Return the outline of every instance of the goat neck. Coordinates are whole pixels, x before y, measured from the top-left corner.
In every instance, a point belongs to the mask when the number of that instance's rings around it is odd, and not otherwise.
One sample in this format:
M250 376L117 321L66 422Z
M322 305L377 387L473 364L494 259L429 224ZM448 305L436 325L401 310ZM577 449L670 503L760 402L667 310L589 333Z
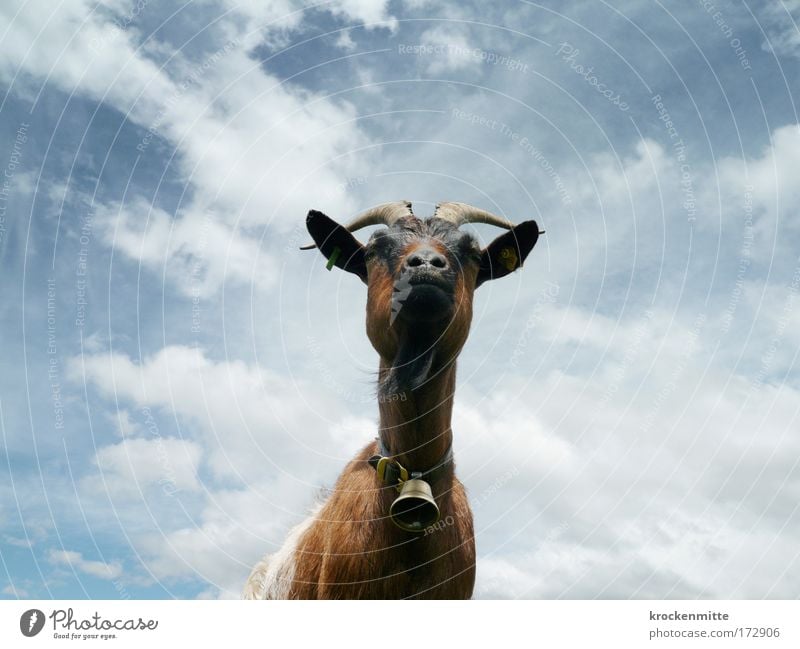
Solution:
M396 394L379 394L380 436L387 451L405 467L414 471L426 470L439 462L452 444L451 423L456 371L455 361L440 368L434 368L422 386L416 389L408 389ZM391 365L381 360L380 377L386 377L391 371Z

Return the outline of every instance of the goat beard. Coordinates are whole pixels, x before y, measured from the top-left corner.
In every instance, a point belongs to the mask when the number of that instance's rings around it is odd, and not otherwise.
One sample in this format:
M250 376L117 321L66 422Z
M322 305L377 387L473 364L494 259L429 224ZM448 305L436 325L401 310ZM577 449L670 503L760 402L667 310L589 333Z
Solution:
M436 366L435 340L430 340L426 338L401 336L397 352L391 367L380 384L379 393L381 397L388 398L409 391L413 392L424 386L427 381L441 369Z

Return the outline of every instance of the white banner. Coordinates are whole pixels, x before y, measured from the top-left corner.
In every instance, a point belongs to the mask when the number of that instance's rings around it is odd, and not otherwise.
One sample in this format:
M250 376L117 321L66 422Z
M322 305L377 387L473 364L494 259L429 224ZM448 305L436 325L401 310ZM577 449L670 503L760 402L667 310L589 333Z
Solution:
M0 647L90 646L135 647L206 647L221 644L225 647L336 646L380 648L415 646L431 647L440 642L451 646L520 647L674 647L741 647L800 648L800 603L796 601L585 601L349 602L125 601L30 601L0 601Z

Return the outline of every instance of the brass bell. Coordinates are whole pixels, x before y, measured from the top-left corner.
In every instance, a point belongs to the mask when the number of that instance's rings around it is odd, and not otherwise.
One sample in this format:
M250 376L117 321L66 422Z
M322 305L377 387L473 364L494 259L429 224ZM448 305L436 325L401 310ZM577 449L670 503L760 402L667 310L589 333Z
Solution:
M394 501L390 507L390 517L397 526L404 530L412 532L421 532L438 521L440 517L440 511L432 495L431 487L426 481L419 479L409 479L402 484L400 494Z

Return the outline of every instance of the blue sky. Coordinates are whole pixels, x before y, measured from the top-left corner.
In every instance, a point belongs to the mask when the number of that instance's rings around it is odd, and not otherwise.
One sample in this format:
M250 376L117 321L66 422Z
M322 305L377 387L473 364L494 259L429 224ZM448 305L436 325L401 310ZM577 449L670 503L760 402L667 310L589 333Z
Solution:
M314 207L342 220L379 201L410 199L422 216L441 200L462 200L519 221L534 217L547 231L522 271L478 290L472 334L460 360L454 427L458 471L472 498L477 530L479 597L783 597L800 596L799 298L800 119L795 104L800 66L800 3L627 2L505 3L395 2L199 2L179 7L111 0L105 3L6 2L0 10L0 168L1 325L0 380L0 596L13 598L236 597L254 561L277 546L333 481L346 460L375 433L374 375L377 359L364 334L365 290L352 275L325 272L322 256L296 250L305 241L304 214ZM476 225L484 242L496 233Z

